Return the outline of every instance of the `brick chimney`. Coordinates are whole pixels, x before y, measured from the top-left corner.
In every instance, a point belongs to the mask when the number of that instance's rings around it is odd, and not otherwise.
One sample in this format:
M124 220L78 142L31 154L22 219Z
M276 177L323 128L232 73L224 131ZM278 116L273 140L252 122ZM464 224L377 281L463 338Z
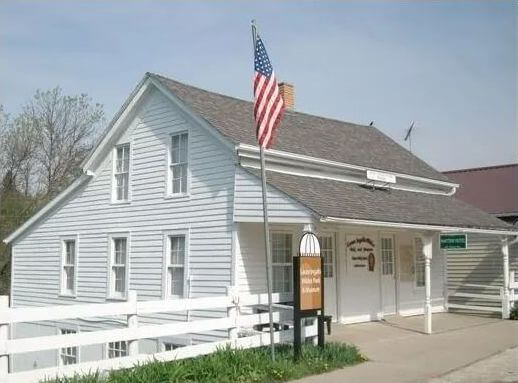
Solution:
M280 84L279 82L279 90L284 102L285 108L289 110L293 110L294 108L294 86L290 84L285 82L281 82Z

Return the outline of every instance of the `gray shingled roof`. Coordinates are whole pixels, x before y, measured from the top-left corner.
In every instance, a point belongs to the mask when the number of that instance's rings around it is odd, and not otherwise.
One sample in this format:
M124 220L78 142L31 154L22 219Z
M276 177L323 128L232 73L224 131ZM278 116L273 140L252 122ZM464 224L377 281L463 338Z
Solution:
M287 111L279 129L275 149L345 163L424 177L448 182L448 178L415 156L374 127L349 123L293 111ZM253 127L253 104L249 101L226 96L191 86L154 74L148 74L153 78L159 81L196 113L206 120L224 136L236 144L240 143L256 145L255 131Z
M267 182L296 200L322 217L332 217L403 223L473 228L513 230L512 226L489 214L458 199L452 197L397 190L374 190L361 185L325 179L321 179L268 172L267 177ZM247 170L258 177L260 173L255 170Z

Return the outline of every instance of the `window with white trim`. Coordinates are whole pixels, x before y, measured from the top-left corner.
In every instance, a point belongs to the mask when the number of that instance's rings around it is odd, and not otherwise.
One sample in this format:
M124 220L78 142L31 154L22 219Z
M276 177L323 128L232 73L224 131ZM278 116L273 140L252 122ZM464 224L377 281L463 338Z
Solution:
M327 278L332 278L334 275L334 235L320 235L319 238L320 245L321 255L324 259L323 269L324 277Z
M272 268L273 276L272 280L273 288L273 292L280 293L292 292L292 281L293 277L292 256L293 255L292 248L293 235L291 233L273 232L271 234Z
M178 348L183 347L185 346L173 343L168 342L164 342L163 345L164 351L172 351Z
M389 237L381 237L381 249L382 271L382 275L394 275L394 257L393 242L393 238Z
M111 359L111 358L115 358L124 357L128 355L128 346L126 341L116 341L114 342L109 342L107 346L107 357Z
M115 152L114 182L114 201L128 201L129 197L129 183L130 149L130 144L128 143L116 147Z
M170 174L170 194L177 195L187 194L188 170L188 132L171 135L170 158L169 170Z
M64 366L78 363L78 346L74 347L66 347L60 349L59 358L60 365ZM76 334L77 331L69 329L60 329L60 334L63 335L72 334Z
M423 244L421 238L416 237L414 245L415 249L415 271L414 275L415 279L415 283L417 287L425 287L425 259L423 249Z
M128 264L129 260L128 243L128 236L116 235L111 237L110 270L109 268L110 276L110 297L117 298L125 298L126 296L128 281Z
M76 278L77 256L77 248L75 239L64 239L62 243L62 258L61 281L61 294L68 295L75 295L76 291Z
M159 345L159 352L171 351L175 350L179 348L188 346L192 344L191 338L177 337L163 337L158 339Z
M186 234L167 235L166 260L166 289L168 297L183 297L185 288L186 274L187 244Z

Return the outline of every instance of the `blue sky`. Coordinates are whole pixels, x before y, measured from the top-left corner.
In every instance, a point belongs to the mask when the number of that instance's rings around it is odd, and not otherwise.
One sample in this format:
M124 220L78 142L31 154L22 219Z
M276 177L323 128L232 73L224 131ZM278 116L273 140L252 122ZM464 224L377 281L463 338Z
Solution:
M70 94L85 92L104 105L108 121L146 71L152 71L204 88L247 99L251 98L252 54L250 20L255 18L279 79L296 84L296 110L364 124L374 121L379 129L401 143L405 130L413 119L416 123L413 145L414 152L439 170L518 162L517 80L517 27L518 7L515 1L400 2L382 1L353 2L279 1L264 2L210 1L175 2L157 1L35 1L31 2L2 0L0 5L0 102L8 112L16 113L37 89L47 89L59 85Z

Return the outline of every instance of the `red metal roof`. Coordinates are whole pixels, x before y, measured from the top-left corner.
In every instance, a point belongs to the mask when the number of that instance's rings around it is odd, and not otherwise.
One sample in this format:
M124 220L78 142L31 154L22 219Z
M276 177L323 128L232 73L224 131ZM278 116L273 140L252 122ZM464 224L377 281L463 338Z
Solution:
M443 173L453 181L461 185L454 196L485 211L497 215L509 215L514 214L518 215L518 164L513 164L467 169L447 171Z

